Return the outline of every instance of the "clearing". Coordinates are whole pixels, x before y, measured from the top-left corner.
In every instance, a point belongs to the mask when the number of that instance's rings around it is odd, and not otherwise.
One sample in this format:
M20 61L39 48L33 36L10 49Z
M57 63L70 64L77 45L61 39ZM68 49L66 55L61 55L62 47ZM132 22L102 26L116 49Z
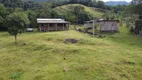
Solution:
M78 31L71 30L67 31L51 32L38 32L24 33L20 35L18 35L18 44L14 46L14 37L10 35L6 32L0 32L0 80L141 80L142 78L142 39L137 37L136 36L131 34L127 31L125 27L120 27L122 28L120 32L121 33L111 34L107 34L105 38L94 38L86 34L77 32ZM73 38L79 40L78 44L73 44L64 42L64 40L69 38Z

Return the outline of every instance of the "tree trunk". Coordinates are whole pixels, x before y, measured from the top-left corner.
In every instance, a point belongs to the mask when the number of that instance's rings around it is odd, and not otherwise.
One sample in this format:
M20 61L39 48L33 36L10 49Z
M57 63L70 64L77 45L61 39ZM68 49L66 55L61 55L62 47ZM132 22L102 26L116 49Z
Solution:
M15 44L17 44L17 35L15 35Z

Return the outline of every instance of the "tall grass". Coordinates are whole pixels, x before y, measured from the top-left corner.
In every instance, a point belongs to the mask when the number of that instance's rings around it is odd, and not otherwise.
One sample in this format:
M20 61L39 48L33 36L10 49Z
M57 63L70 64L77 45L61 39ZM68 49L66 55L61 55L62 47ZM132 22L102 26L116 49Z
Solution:
M142 39L135 36L127 32L127 30L125 27L121 27L120 33L112 34L103 34L107 36L104 38L94 38L86 34L77 32L78 31L71 30L67 31L51 32L38 32L26 33L18 35L18 44L16 45L14 44L14 40L13 36L11 36L6 32L0 32L0 80L141 80L142 78L142 68L141 70L142 64ZM65 43L64 40L68 38L73 38L78 40L79 42L77 44Z

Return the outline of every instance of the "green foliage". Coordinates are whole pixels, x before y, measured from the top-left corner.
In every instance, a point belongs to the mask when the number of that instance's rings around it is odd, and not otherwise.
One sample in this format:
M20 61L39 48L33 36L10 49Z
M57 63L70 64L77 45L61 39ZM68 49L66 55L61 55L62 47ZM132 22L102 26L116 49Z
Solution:
M98 1L97 5L99 9L100 8L105 9L106 7L105 3L102 1Z
M58 18L58 14L57 11L53 10L52 9L50 14L52 18Z
M16 72L12 74L10 78L13 80L19 80L19 79L22 74L22 72Z
M74 13L77 18L77 23L82 24L85 22L83 21L87 21L91 19L90 17L91 15L84 10L86 9L82 6L72 6L71 8L73 13Z
M134 35L130 34L128 30L125 26L121 26L120 29L120 33L110 34L101 34L107 36L104 38L97 38L89 36L89 35L72 30L67 31L44 33L37 32L29 33L24 33L18 36L20 37L18 42L20 43L15 46L14 46L12 38L8 33L4 32L0 32L0 71L0 79L3 80L10 80L14 79L21 80L130 80L141 80L142 78L141 74L142 70L141 71L142 61L142 44L142 39L137 37ZM78 40L80 41L76 44L68 44L64 42L64 40L69 38L73 38Z
M137 14L142 15L142 3L137 5L136 5L132 7L132 9L133 13Z
M51 17L51 13L52 9L51 10L51 5L47 3L43 3L42 8L40 9L35 10L37 11L37 17L44 18L50 18Z
M26 13L28 16L28 20L29 18L30 23L29 27L33 27L31 28L37 27L37 23L36 19L37 15L34 11L30 10L27 10Z
M0 3L3 3L4 5L5 6L11 8L9 7L16 8L18 7L23 8L23 1L21 0L0 0Z
M63 18L73 23L77 23L82 24L85 22L83 21L87 21L93 18L94 17L99 17L97 18L102 17L100 16L104 13L97 11L96 12L94 8L93 8L78 4L71 4L67 5L61 6L54 8L57 13L58 13L59 17Z
M69 0L69 3L72 4L82 4L86 6L95 7L105 9L109 9L109 6L105 5L105 3L103 1L99 0Z
M42 3L42 4L31 1L26 1L25 3L24 1L24 5L23 9L26 10L30 9L31 10L37 10L43 8L44 3Z
M107 20L113 20L117 18L116 14L112 12L111 13L110 11L102 15L103 18Z
M16 43L16 38L18 33L20 33L24 32L24 31L29 23L29 20L27 15L23 12L15 12L11 14L7 17L7 25L8 23L7 27L8 25L8 30L9 34L16 36L15 37L15 41Z
M0 26L3 26L5 22L5 18L7 13L6 14L6 9L1 3L0 6Z

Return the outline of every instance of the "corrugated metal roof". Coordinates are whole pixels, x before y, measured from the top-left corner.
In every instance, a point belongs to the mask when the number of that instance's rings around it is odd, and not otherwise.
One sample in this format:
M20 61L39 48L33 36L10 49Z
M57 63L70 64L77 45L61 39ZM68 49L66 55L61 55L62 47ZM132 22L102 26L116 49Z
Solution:
M119 20L99 20L99 22L118 22L119 24Z
M92 20L84 22L86 23L93 23L93 21L96 22L119 22L119 20L105 20L102 19L98 20Z
M55 19L43 18L38 18L37 21L37 23L68 23L70 22L63 20L65 19Z

